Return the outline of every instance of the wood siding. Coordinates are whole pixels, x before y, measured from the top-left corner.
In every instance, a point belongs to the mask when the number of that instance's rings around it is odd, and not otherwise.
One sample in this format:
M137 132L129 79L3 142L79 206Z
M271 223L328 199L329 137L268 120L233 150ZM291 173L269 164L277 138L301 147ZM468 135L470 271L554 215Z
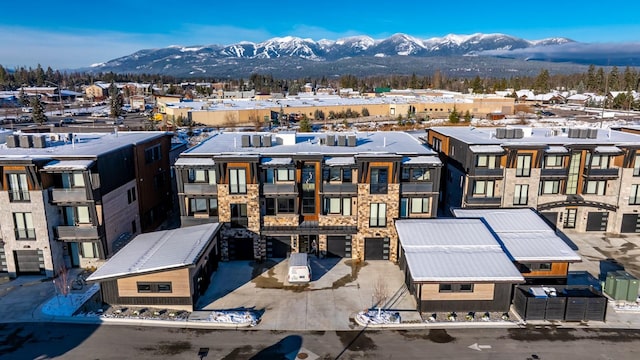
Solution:
M569 264L565 262L555 262L557 263L552 263L551 270L547 271L534 271L523 273L522 274L525 278L538 277L551 277L555 278L562 277L567 277L568 273Z
M511 297L513 284L507 283L497 283L495 284L475 284L474 288L479 285L490 285L494 288L491 296L492 300L483 300L475 298L465 299L441 299L439 300L433 299L417 298L418 311L425 313L440 312L467 312L472 311L476 312L495 311L505 312L509 310L511 303ZM415 284L418 289L422 287L424 289L418 291L418 293L425 293L424 286L428 287L431 285L436 285L435 291L438 291L438 284L419 284ZM427 293L431 293L433 290L426 290ZM486 293L483 296L489 297ZM465 314L459 314L460 317ZM486 287L483 291L485 293Z
M188 268L184 268L175 270L130 277L122 278L117 280L118 294L119 297L187 297L191 298L190 274ZM170 282L172 287L172 293L139 293L137 290L137 282Z
M495 284L491 283L476 283L473 287L473 292L439 292L439 284L422 284L421 299L424 300L494 300L494 290Z

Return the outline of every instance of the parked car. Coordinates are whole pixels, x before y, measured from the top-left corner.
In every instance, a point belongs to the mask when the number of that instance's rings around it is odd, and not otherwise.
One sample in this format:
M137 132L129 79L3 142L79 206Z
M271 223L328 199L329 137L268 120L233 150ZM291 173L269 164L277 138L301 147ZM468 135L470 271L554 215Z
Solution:
M22 115L18 117L17 122L22 123L27 122L31 122L32 120L32 116L30 115Z
M113 125L120 125L124 124L124 118L120 117L116 118L118 119L113 119L106 123Z
M60 122L61 127L62 125L66 125L78 123L77 122L75 119L71 118L63 118Z

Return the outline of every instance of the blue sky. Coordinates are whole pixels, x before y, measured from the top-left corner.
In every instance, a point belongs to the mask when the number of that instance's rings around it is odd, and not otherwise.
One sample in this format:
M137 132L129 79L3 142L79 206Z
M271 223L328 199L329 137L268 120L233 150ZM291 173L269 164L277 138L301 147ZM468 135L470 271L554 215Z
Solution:
M579 2L560 1L556 2L472 1L358 1L256 1L252 0L232 1L137 1L133 0L87 1L53 1L33 0L24 2L12 0L3 2L0 13L0 64L7 68L42 65L58 69L77 68L127 55L141 49L165 47L171 45L193 45L228 44L244 40L258 42L274 37L288 35L315 39L334 39L355 35L367 35L377 39L397 33L404 33L420 38L441 37L449 34L502 33L531 40L553 37L567 37L577 41L591 43L611 43L640 42L640 2L623 0L608 8L606 3L586 0Z

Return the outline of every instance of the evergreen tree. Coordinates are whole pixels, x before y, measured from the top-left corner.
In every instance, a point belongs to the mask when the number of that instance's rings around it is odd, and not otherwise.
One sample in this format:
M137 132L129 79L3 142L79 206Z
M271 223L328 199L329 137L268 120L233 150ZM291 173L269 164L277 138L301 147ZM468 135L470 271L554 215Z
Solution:
M122 111L122 107L124 104L123 98L118 89L114 81L112 81L109 88L110 106L110 117L116 118L120 115Z
M450 112L449 117L449 122L453 124L455 124L459 123L460 119L460 115L457 110L455 106L454 106L453 110Z
M598 90L598 86L595 67L592 63L589 67L586 75L587 79L586 87L589 92L597 91Z
M300 128L299 127L300 132L312 132L312 127L311 123L305 114L299 124Z
M534 85L534 90L535 90L540 93L545 93L549 91L550 87L549 83L550 77L548 70L544 69L538 74L538 75L535 80Z
M469 110L467 110L464 115L464 118L465 122L469 123L472 119L472 116Z
M608 89L611 91L617 91L621 90L620 83L619 72L617 66L613 66L609 74L608 81Z
M39 125L41 125L47 121L47 118L45 114L45 108L43 104L38 96L33 96L30 101L30 105L32 109L32 115L33 121Z
M478 94L484 93L484 90L482 81L480 77L478 76L476 76L471 83L470 87L472 88L473 93Z
M361 111L361 113L363 117L367 117L370 116L369 110L365 107L363 107Z

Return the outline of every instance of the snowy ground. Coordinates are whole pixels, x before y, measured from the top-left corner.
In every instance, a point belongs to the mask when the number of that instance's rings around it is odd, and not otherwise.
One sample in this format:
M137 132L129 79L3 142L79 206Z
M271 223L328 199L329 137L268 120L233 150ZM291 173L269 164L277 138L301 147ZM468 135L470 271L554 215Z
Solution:
M380 311L373 309L374 310L363 311L359 312L356 316L360 323L367 324L401 324L401 317L399 313L394 311L386 311L384 310Z
M99 284L94 284L86 291L79 293L72 292L66 295L66 296L58 294L51 298L48 302L44 304L41 310L44 314L54 316L71 316L87 301L95 294L99 291Z

